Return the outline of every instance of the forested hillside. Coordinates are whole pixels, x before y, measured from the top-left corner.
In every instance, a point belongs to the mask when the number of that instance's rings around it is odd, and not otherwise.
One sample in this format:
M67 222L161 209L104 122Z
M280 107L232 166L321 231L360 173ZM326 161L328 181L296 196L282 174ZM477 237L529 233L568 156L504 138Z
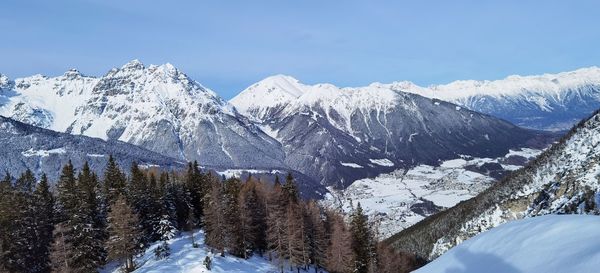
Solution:
M171 252L170 241L179 234L188 234L192 247L206 246L213 254L203 257L208 270L213 256L248 259L254 256L266 257L279 271L290 270L300 271L310 268L332 272L407 272L420 265L413 255L398 253L378 243L359 203L349 218L345 219L337 212L320 207L315 201L300 199L293 175L288 174L283 182L269 183L250 177L244 181L234 178L221 177L200 170L197 163L190 163L186 172L162 172L157 169L142 169L136 163L132 163L128 177L111 155L101 178L85 162L80 170L76 170L70 162L63 167L54 188L45 174L38 180L29 169L16 178L7 172L0 184L0 272L96 272L109 262L117 263L124 272L133 272L145 262L138 259L151 245L155 260L168 259ZM203 232L202 243L192 233L200 228Z

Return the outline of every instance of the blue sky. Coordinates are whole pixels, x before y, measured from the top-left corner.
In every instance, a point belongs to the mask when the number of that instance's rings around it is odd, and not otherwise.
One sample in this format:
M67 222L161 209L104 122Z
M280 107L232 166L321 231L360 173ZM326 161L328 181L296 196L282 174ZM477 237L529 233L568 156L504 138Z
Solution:
M335 1L322 0L282 1L165 1L131 0L123 1L103 0L51 1L3 0L0 9L0 72L13 78L39 73L51 76L59 75L70 68L77 68L86 74L98 76L135 58L147 64L172 63L192 77L226 98L230 98L252 83L273 74L289 74L307 83L329 82L341 86L356 86L378 81L410 80L421 85L444 83L459 79L497 79L513 74L534 74L563 71L600 64L600 1Z

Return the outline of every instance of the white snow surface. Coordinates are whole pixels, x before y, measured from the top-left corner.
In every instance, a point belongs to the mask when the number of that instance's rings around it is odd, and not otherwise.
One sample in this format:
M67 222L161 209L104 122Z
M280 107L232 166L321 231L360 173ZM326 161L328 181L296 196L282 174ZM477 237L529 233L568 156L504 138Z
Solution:
M382 166L390 167L394 166L394 163L390 160L385 158L383 159L369 159L371 163L373 163Z
M247 260L229 255L223 257L210 253L210 249L204 244L204 232L201 230L194 232L195 240L199 244L199 248L193 248L189 232L183 235L175 238L168 241L171 249L171 254L166 260L156 260L153 250L161 244L157 242L149 248L142 256L135 260L141 266L133 273L158 273L162 272L177 273L253 273L257 272L272 273L281 272L277 268L267 260L256 255L251 257ZM118 266L113 263L100 272L102 273L120 273ZM212 258L212 267L210 271L202 264L207 255ZM300 272L314 272L313 268L308 271L300 270ZM284 273L293 272L297 272L285 270Z
M535 273L539 272L576 273L598 272L600 265L600 217L588 215L546 215L507 223L492 229L466 241L450 250L424 267L415 272L420 273L436 273L440 272L473 273L485 272L490 273Z
M32 157L36 156L41 157L46 157L52 154L62 154L66 153L66 150L63 148L55 148L57 149L43 150L38 150L30 149L26 151L22 152L22 155L26 157Z
M345 162L341 162L340 164L347 167L356 168L364 168L364 167L358 164L354 163Z

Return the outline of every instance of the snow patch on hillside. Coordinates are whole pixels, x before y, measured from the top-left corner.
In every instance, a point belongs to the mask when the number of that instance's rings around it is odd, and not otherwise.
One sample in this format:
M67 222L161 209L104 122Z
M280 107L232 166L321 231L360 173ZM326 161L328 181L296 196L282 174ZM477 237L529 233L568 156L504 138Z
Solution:
M66 152L67 151L63 148L55 148L57 149L45 150L38 150L30 149L21 153L23 156L28 157L38 156L41 157L46 157L52 154L65 154Z
M390 167L394 166L394 164L391 160L387 159L383 158L385 159L368 159L373 163L382 166Z
M341 162L340 164L343 166L354 168L364 168L364 167L358 164L354 163Z

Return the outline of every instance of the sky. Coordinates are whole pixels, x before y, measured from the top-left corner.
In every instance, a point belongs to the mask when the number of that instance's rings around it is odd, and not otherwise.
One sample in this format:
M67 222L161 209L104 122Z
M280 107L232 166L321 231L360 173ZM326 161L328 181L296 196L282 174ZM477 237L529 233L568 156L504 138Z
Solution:
M567 71L583 67L600 66L600 1L509 0L503 1L453 1L313 0L291 1L234 1L66 0L3 0L0 6L0 72L14 78L38 74L57 76L74 67L87 75L101 76L114 67L119 67L133 59L138 59L147 65L170 62L194 79L228 99L255 82L274 74L290 75L307 84L328 82L340 86L362 86L370 83L409 80L423 86L446 83L462 79L500 79L513 74L526 75Z

